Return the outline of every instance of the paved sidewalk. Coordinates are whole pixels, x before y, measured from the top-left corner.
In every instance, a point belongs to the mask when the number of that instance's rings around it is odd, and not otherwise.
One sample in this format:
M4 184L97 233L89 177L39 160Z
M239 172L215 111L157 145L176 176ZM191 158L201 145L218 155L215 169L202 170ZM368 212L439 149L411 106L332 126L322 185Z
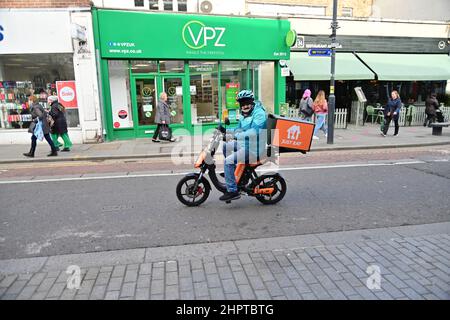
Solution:
M5 300L16 299L152 299L164 300L209 299L215 300L230 299L265 299L427 299L450 300L450 222L443 223L295 236L168 247L126 250L8 260L0 261L0 298ZM79 289L69 289L66 283L77 283L65 272L71 264L81 267L81 283Z
M47 157L49 148L45 141L38 144L35 159L25 158L22 154L30 149L28 145L0 145L0 163L30 162L34 161L95 160L129 158L142 158L170 156L174 147L179 146L178 142L172 143L168 142L154 143L150 139L141 139L118 141L96 144L84 144L74 145L71 152L59 152L58 157ZM432 136L431 128L419 127L401 127L399 136L392 137L393 129L391 128L387 137L381 137L378 125L367 124L362 127L351 126L347 129L335 129L334 144L329 145L321 131L319 135L321 140L313 140L311 151L351 149L380 148L450 144L450 130L443 129L443 136ZM203 145L205 145L211 136L197 137L199 136L190 137L182 136L177 139L183 142L196 140L195 143L200 144L197 140L203 138ZM188 149L184 151L186 155L197 154L198 150Z

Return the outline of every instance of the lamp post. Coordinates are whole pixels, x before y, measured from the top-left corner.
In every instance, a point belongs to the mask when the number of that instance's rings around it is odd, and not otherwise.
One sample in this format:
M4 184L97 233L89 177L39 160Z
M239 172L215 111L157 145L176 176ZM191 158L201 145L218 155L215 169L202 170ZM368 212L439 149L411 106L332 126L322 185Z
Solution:
M336 40L336 31L338 27L337 16L337 0L333 0L333 19L331 25L332 30L331 39L331 67L330 90L329 100L328 117L328 125L327 144L334 144L334 126L335 104L335 49L337 45Z

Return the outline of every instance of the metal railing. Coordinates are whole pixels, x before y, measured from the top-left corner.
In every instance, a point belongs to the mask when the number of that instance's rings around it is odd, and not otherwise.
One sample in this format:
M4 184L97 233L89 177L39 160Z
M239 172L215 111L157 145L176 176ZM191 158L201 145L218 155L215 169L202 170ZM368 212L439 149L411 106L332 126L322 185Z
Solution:
M339 129L346 129L347 127L347 109L345 108L338 108L336 109L335 110L335 124L334 128ZM293 118L299 117L299 109L293 108L294 107L289 107L287 116ZM313 121L315 122L315 117L313 117Z

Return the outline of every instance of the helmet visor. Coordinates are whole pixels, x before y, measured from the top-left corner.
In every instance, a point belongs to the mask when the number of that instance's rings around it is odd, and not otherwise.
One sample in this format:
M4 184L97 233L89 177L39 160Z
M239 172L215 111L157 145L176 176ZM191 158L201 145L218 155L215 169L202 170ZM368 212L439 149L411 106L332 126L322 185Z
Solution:
M254 103L254 99L248 98L245 98L238 100L240 107L247 105L253 105Z

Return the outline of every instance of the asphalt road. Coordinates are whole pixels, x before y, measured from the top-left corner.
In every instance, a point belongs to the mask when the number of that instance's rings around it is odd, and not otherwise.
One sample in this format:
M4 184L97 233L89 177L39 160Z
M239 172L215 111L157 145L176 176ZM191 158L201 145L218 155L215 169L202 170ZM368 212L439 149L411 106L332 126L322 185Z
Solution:
M283 201L274 206L264 206L254 199L246 197L227 205L218 200L220 193L214 190L207 201L201 207L189 208L179 203L175 195L175 187L181 176L171 175L91 180L80 180L6 184L0 184L0 259L161 246L293 235L450 221L450 155L447 153L437 158L410 164L385 165L393 162L381 160L375 162L376 166L339 166L329 165L325 168L306 167L283 170L282 175L287 179L288 191Z

